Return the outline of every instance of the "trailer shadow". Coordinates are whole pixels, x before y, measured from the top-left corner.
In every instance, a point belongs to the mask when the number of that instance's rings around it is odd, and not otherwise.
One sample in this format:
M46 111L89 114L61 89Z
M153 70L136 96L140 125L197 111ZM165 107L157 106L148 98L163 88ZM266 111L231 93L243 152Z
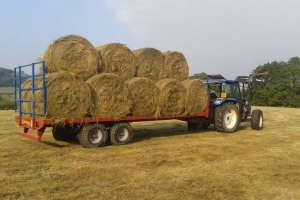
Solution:
M151 139L154 138L173 136L179 135L198 134L206 134L214 132L217 132L214 127L214 125L210 125L207 129L199 129L195 131L188 131L186 122L165 122L163 123L156 123L144 124L140 126L134 126L133 124L134 136L132 142L133 143ZM250 124L249 122L242 122L238 128L237 127L237 132L242 131L248 128L249 128ZM220 131L220 134L232 134L230 133L221 133Z

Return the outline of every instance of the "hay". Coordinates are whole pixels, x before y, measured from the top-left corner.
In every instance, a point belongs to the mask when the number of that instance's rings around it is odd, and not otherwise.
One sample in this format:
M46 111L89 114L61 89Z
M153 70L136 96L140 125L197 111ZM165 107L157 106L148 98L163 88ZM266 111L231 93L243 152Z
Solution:
M165 115L176 115L181 114L184 110L184 98L186 91L184 87L178 80L174 79L162 79L156 83L156 85L159 89L160 90L159 95L159 100L157 109L156 116Z
M186 80L180 83L184 86L186 90L185 99L185 110L184 114L188 115L192 115L198 113L204 112L205 109L207 104L208 97L206 87L204 83L202 81L194 79L195 80Z
M62 122L66 119L76 119L81 118L90 117L90 111L94 106L91 89L88 84L84 82L82 78L76 74L69 72L59 72L57 73L52 73L46 74L45 80L46 82L47 93L46 104L47 104L46 111L46 118L51 119L57 123ZM35 102L35 113L37 114L42 113L43 109L43 104L39 102ZM42 101L43 95L41 90L36 90L33 98L37 101ZM22 92L22 99L29 100L33 99L32 92L30 91ZM23 103L23 111L28 112L32 112L31 103ZM32 82L31 78L22 84L22 88L27 88L31 87ZM42 81L41 77L33 79L35 80L35 87L42 87Z
M179 52L173 51L174 52L168 51L166 52L163 53L163 54L165 58L165 65L164 74L164 78L174 78L180 81L183 81L187 79L188 78L189 70L187 62L183 54Z
M104 73L113 73L121 77L123 78L121 79L127 80L134 77L136 72L136 58L132 51L129 48L122 44L118 43L111 43L98 47L97 49L100 53L103 60L103 66L101 72Z
M140 48L142 49L135 50L132 52L136 55L137 59L137 69L136 76L139 77L143 77L148 78L156 82L162 79L163 79L163 75L164 69L165 64L164 57L161 51L158 50L153 48Z
M131 114L135 116L141 116L154 115L156 111L158 100L159 89L158 88L153 81L147 78L146 78L135 77L131 79L126 81L125 83L128 87L130 96L133 102Z
M127 87L125 87L124 81L118 76L114 74L110 73L103 73L95 76L88 80L87 83L93 88L95 95L96 102L96 106L92 113L94 117L113 117L117 118L125 116L130 113L131 105L131 100L129 99L129 95Z
M44 54L43 58L45 62L46 68L46 72L54 72L67 71L75 73L81 76L85 81L89 78L98 73L102 65L101 57L99 53L91 43L86 39L80 36L73 35L69 35L60 38L56 40L49 46Z

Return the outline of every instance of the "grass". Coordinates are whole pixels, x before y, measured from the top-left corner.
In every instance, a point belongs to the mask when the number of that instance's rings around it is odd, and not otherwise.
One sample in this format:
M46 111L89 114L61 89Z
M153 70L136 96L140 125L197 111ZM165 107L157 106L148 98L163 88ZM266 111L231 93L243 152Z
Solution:
M0 111L0 199L244 199L300 199L300 129L299 125L300 117L300 109L260 107L264 114L264 129L260 131L251 130L249 123L242 123L238 131L232 134L224 134L213 131L213 125L207 130L192 133L187 131L186 123L177 120L150 122L132 123L135 135L132 143L124 146L107 146L103 148L91 149L83 149L78 142L72 143L58 142L54 140L51 134L51 128L47 128L41 142L32 141L18 136L17 132L23 130L14 123L14 111Z

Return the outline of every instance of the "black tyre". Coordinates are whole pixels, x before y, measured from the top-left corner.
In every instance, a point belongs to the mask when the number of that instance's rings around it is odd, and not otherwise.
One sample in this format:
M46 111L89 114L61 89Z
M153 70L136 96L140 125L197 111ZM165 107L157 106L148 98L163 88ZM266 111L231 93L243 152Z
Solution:
M83 148L93 148L100 147L104 146L106 142L108 137L108 133L106 127L102 124L89 124L85 126L84 126L78 136L79 141Z
M208 129L208 128L210 125L210 123L206 122L205 121L202 125L202 129Z
M261 110L257 109L258 110L253 110L251 116L251 128L254 130L262 130L263 128L263 114Z
M71 141L75 140L76 137L80 130L80 127L76 126L70 126L68 125L63 127L61 126L54 126L52 129L52 134L55 140L60 141Z
M230 133L235 132L240 122L240 119L238 107L235 104L231 103L228 102L220 106L215 109L215 127L217 131L222 132Z
M196 131L197 129L197 124L192 122L188 122L187 126L188 124L188 131Z
M110 130L110 141L112 145L122 145L130 143L133 137L133 130L129 123L119 123L114 125L113 125Z

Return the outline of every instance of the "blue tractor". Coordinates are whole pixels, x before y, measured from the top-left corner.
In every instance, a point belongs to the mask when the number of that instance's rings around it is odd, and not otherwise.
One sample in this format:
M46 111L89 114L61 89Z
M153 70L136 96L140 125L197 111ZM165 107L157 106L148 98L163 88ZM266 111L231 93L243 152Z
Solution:
M206 80L202 80L206 85L209 97L209 102L210 116L206 118L199 123L202 129L206 129L212 124L214 124L216 130L220 132L230 133L236 131L241 122L245 122L250 115L251 117L251 125L252 129L257 130L261 130L263 127L263 114L261 110L255 110L251 111L251 105L249 99L251 89L249 79L243 78L245 79L229 80L225 79L222 75L217 74L213 75L207 75ZM195 130L195 123L191 122L188 125L189 130Z

